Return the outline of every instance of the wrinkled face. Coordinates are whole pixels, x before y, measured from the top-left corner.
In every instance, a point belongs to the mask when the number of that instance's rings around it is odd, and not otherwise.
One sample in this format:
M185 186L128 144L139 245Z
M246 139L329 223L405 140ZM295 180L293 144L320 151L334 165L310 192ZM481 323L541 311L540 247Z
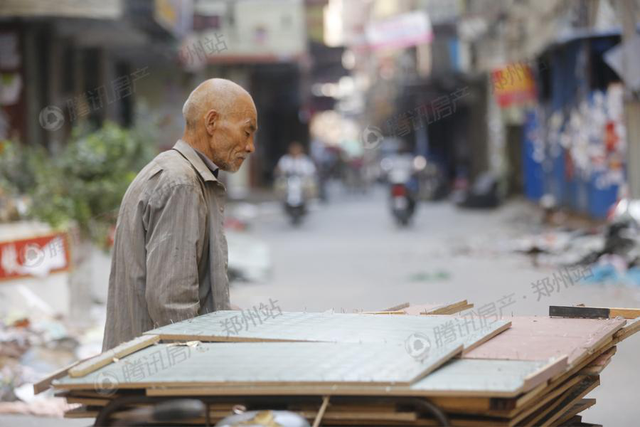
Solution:
M206 154L222 171L237 172L246 158L255 151L254 142L254 136L257 129L257 113L253 102L249 96L242 96L238 99L236 107L232 113L221 115L212 110L208 112L205 118L205 126L207 133L207 150Z

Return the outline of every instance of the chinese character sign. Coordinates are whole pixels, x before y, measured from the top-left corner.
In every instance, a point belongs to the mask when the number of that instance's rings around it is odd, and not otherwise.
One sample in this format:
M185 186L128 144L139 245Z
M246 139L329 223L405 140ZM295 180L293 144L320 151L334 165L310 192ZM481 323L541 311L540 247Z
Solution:
M521 63L517 63L492 71L492 89L498 105L503 108L519 105L535 100L536 96L535 85L531 69L527 64Z
M70 264L68 245L65 235L58 233L27 239L4 242L0 242L0 281L22 277L46 277L52 272L67 270Z

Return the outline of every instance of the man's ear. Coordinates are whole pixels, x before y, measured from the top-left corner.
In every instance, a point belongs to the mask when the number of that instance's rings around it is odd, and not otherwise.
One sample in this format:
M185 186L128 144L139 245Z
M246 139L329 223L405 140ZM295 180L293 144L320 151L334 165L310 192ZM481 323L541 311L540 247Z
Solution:
M204 119L205 123L205 127L209 135L213 135L214 132L216 128L219 117L217 111L213 110L209 110L206 114Z

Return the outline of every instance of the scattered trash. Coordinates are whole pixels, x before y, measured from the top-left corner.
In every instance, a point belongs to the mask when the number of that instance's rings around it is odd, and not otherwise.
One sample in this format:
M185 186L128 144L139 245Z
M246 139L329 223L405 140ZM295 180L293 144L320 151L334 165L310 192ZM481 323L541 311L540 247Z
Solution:
M409 281L414 282L420 282L441 281L445 281L450 279L452 275L448 272L443 270L437 270L433 273L425 272L419 272L414 274L410 276Z
M500 203L500 199L498 193L498 181L495 176L495 175L490 172L485 172L479 175L471 187L464 196L460 196L458 206L470 208L496 208Z
M536 234L516 239L512 246L512 251L530 255L534 266L544 266L556 268L576 266L590 266L594 275L582 283L612 283L633 286L640 286L640 225L639 220L640 206L637 202L624 199L611 211L608 223L597 228L589 226L572 229L565 227L546 227Z
M94 345L95 331L73 330L61 316L50 315L40 311L26 312L14 311L3 315L0 319L0 414L27 414L41 416L62 417L64 412L78 405L68 405L64 399L54 397L52 393L34 396L33 385L52 372L68 365L77 359L99 354L101 350L102 328L96 327L100 329L98 345Z
M59 398L51 397L49 398L44 398L28 403L19 401L11 402L0 402L0 414L14 414L31 415L49 417L63 418L65 412L79 407L81 404L68 404L64 398Z

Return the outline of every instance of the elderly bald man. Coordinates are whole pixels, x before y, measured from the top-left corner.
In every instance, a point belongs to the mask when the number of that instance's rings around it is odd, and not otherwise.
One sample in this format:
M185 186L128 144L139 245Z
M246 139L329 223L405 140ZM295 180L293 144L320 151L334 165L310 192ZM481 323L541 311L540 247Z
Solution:
M119 211L111 269L103 351L138 336L150 329L210 312L230 308L227 272L227 245L223 230L223 216L225 200L225 188L217 179L219 170L235 173L254 150L254 135L257 129L257 112L251 96L237 84L223 79L210 79L199 85L190 95L182 109L186 125L183 136L172 149L160 154L141 171L128 188Z

